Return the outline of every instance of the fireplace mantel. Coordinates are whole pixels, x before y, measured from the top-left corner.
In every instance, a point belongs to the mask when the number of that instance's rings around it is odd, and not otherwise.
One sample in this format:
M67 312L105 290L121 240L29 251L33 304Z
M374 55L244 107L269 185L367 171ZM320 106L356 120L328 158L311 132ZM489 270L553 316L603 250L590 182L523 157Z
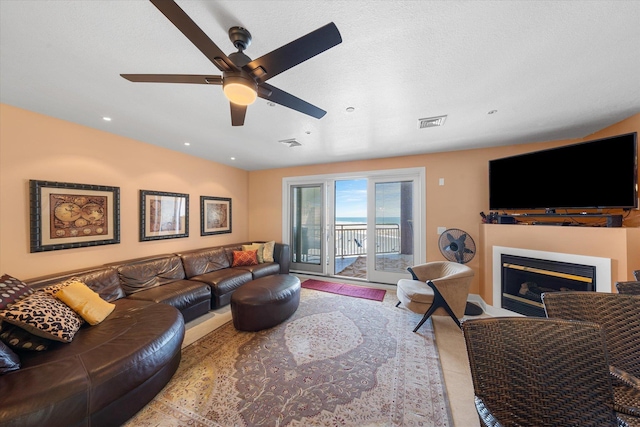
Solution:
M482 251L480 253L481 274L480 295L487 304L494 305L494 247L506 247L534 251L568 254L580 256L610 259L610 272L609 289L598 289L598 291L615 292L615 285L616 281L632 280L632 270L640 268L640 228L572 227L537 225L483 224L480 227L480 239Z
M500 297L502 291L501 280L501 256L505 254L537 259L587 265L596 267L596 292L610 292L612 287L611 278L611 260L608 258L553 252L498 246L494 246L493 249L493 306L501 308Z

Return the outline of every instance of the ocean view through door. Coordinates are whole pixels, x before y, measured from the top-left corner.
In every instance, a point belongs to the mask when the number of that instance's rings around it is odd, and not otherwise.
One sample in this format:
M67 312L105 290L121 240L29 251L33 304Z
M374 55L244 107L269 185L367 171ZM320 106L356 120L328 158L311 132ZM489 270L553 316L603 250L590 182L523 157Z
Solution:
M354 278L367 279L367 264L366 260L367 234L367 187L368 183L366 179L354 179L350 180L336 180L334 184L334 265L332 274Z
M291 271L382 283L396 284L399 279L410 277L406 268L424 260L426 243L421 237L424 226L424 168L414 168L389 171L287 178L283 179L283 213L283 239L291 245Z

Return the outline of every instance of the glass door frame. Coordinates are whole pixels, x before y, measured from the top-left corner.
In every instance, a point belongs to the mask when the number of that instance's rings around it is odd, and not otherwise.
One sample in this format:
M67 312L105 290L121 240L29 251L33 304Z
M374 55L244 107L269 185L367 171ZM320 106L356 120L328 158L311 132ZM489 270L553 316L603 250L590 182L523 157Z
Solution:
M324 272L324 267L326 263L326 251L325 224L326 220L325 216L326 208L326 185L323 183L297 183L289 186L289 195L290 201L288 209L289 213L289 236L293 238L299 238L301 243L304 239L304 228L300 228L301 236L293 236L296 224L293 224L294 216L293 211L299 207L294 205L293 202L295 198L293 194L296 189L320 189L320 224L318 225L320 234L319 239L319 244L320 248L316 249L318 253L313 252L319 258L317 263L311 262L307 259L306 262L301 259L295 258L295 255L301 256L301 253L295 254L293 245L291 239L282 241L289 243L291 249L290 252L291 259L290 260L291 270L317 274ZM309 257L309 249L307 249L306 257ZM316 229L312 229L314 233Z
M417 221L412 221L413 247L413 265L425 262L422 254L426 253L423 249L425 244L423 215L420 213L425 211L420 207L424 202L424 197L420 197L422 190L420 175L403 173L405 174L391 175L392 174L376 177L372 177L368 180L368 184L367 231L367 235L377 237L377 215L376 184L412 182L412 212L411 217L420 219ZM371 244L367 246L367 277L369 281L380 283L391 283L395 284L399 280L410 276L409 271L397 272L391 272L376 269L377 249L377 244Z
M325 174L308 176L286 177L282 179L282 242L289 242L291 237L291 187L305 185L324 185L325 204L322 235L324 246L321 256L322 272L299 271L292 268L292 272L319 274L330 277L334 276L335 260L334 256L335 252L334 236L335 230L335 180L365 179L385 182L414 180L414 223L415 228L414 257L416 264L426 262L426 180L426 171L424 167L397 169ZM410 277L408 272L401 277ZM371 200L376 199L369 194ZM375 222L375 214L371 217ZM371 213L367 212L369 218ZM368 278L367 281L373 281Z

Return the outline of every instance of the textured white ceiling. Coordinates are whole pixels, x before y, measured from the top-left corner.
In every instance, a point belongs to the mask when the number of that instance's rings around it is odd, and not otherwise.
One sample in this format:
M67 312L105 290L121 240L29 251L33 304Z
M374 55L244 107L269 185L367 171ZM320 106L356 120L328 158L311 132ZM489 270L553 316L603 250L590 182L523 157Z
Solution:
M329 112L319 120L280 106L270 107L262 98L248 108L244 127L231 127L229 106L220 86L132 83L118 76L123 73L221 74L149 1L0 0L0 102L248 170L454 150L581 137L640 112L640 1L409 1L359 0L337 1L233 1L177 0L180 6L227 55L234 51L226 31L235 24L248 28L254 40L245 53L255 59L332 21L342 34L343 43L269 80L271 84ZM418 118L449 115L443 127L418 130ZM303 145L291 149L277 141L294 137ZM104 123L103 116L114 118Z

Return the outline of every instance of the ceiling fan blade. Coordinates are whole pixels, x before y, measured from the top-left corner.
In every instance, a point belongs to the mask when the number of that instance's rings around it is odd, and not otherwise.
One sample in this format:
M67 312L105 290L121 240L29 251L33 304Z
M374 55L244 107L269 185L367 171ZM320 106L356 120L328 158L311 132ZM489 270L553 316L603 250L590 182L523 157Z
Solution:
M173 0L149 0L197 47L220 71L238 71L238 68L233 63L220 49L197 25Z
M232 103L230 103L231 112L231 116L232 126L243 126L245 118L247 106L240 105Z
M187 75L165 74L119 74L124 78L130 81L135 82L173 83L204 84L222 85L222 76L208 75Z
M331 48L342 42L341 36L337 28L334 23L330 23L308 34L254 60L245 65L243 69L253 76L259 82L263 82Z
M289 108L319 119L323 117L326 113L326 111L321 109L286 92L266 83L261 83L259 86L267 91L261 90L257 91L259 97Z

